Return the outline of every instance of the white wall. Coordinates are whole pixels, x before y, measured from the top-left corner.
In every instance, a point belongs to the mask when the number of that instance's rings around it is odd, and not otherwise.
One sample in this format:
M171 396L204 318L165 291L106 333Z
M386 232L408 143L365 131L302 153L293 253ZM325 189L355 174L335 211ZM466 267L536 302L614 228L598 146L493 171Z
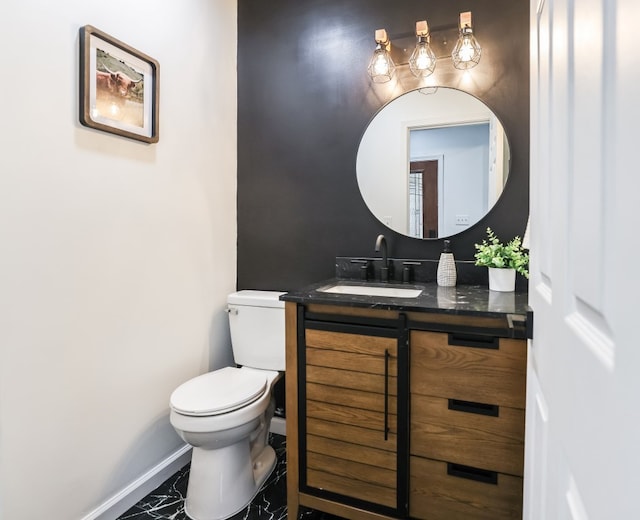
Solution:
M168 422L168 397L174 388L189 377L231 362L224 297L236 287L236 88L237 0L139 1L112 0L108 3L71 0L54 4L40 0L4 0L0 8L2 55L0 98L2 102L0 180L0 518L15 520L75 520L83 517L183 445ZM78 122L78 28L89 23L157 59L160 64L160 142L154 146L81 127Z

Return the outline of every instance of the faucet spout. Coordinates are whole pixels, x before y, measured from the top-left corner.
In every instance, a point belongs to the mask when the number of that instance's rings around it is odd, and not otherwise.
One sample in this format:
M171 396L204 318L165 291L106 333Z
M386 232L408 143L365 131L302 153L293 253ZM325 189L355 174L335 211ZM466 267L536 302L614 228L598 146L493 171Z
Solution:
M375 252L381 252L382 256L381 279L384 282L388 281L389 270L388 265L387 245L385 236L383 234L379 234L376 240L375 248Z

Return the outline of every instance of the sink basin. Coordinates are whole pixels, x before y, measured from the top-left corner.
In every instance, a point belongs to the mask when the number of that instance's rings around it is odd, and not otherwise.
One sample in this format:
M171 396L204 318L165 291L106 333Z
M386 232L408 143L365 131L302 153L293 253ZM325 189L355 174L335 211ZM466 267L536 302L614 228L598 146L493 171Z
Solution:
M343 283L337 283L318 289L318 291L327 293L372 296L403 298L416 298L422 293L422 289L413 287L404 287L380 285L354 285Z

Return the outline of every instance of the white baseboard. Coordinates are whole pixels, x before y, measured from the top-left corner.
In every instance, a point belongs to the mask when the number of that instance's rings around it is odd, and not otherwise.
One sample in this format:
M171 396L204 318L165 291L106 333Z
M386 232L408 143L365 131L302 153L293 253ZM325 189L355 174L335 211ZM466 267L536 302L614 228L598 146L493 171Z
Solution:
M80 520L113 520L125 512L187 464L189 463L191 455L191 446L185 445L179 449L146 473L124 488Z
M270 424L270 432L275 434L286 435L286 422L285 418L277 417L273 417Z
M130 508L186 465L190 461L191 453L191 446L185 445L162 461L153 468L117 493L80 520L114 520ZM275 434L286 435L286 422L284 418L274 416L270 425L270 431Z

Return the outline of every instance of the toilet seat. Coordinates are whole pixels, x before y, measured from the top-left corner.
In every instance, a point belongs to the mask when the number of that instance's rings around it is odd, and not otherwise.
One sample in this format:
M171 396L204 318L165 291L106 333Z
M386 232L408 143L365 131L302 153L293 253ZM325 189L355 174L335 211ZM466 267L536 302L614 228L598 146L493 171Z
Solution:
M224 414L246 406L263 395L267 387L267 374L254 370L249 370L232 367L226 367L221 369L198 376L184 383L173 392L170 398L171 407L180 414L192 416L208 416Z

